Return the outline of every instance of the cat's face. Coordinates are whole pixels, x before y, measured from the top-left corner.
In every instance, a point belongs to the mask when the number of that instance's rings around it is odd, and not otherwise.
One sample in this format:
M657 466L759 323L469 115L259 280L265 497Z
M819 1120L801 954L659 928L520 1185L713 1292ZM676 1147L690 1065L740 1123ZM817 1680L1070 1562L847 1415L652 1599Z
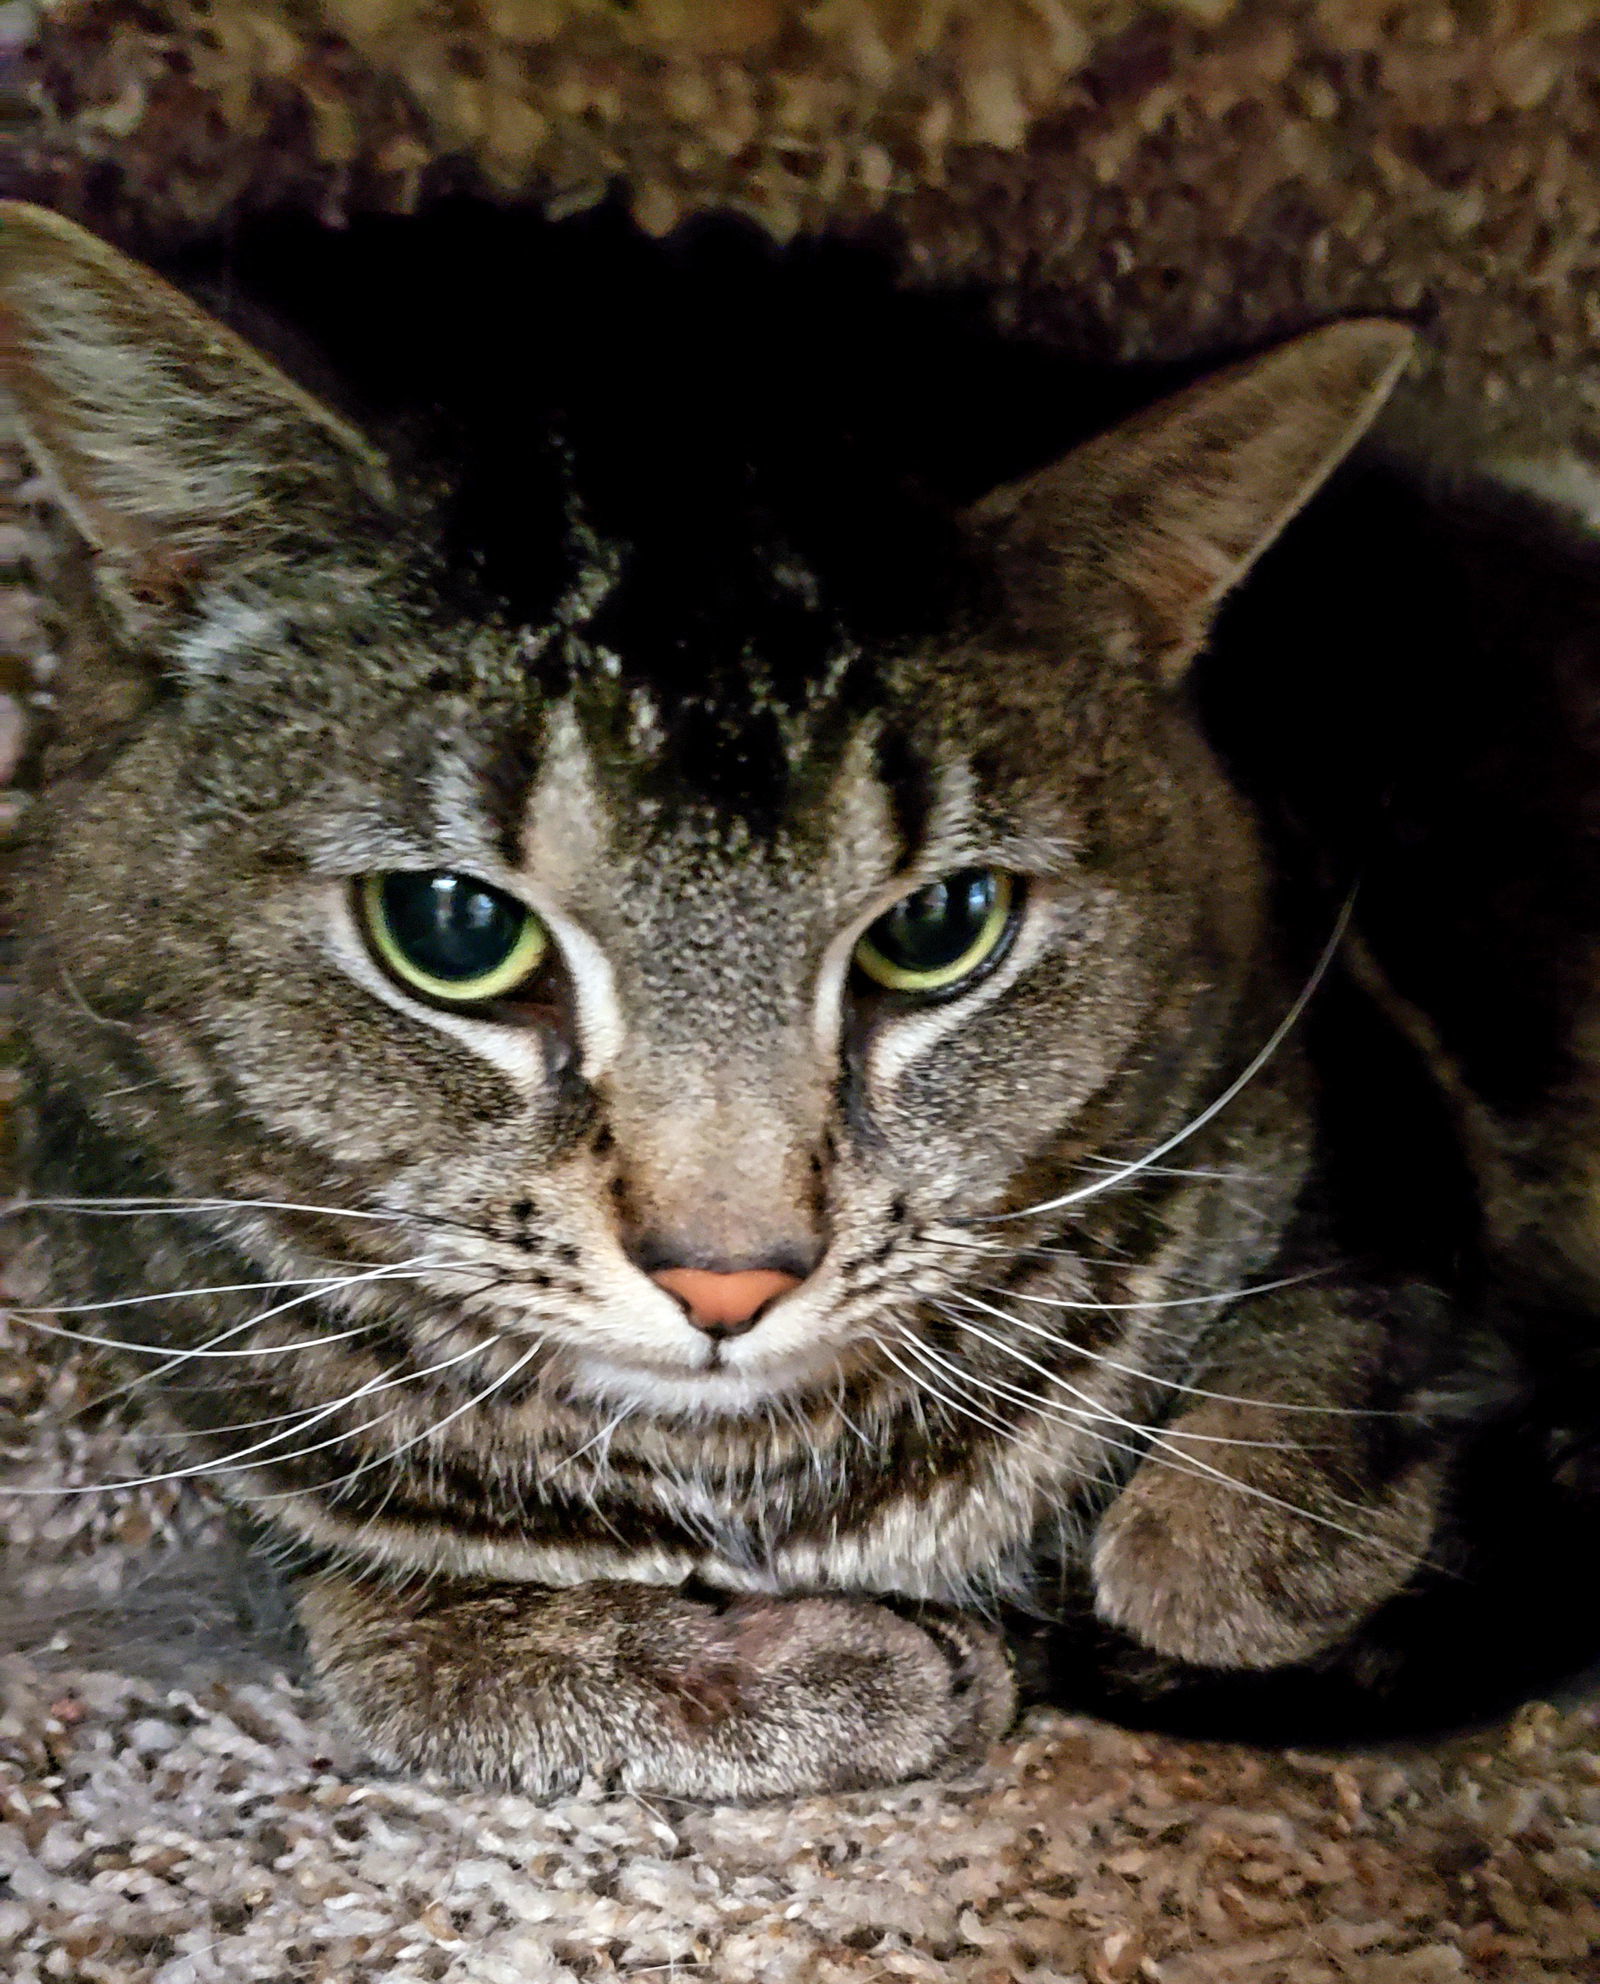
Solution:
M411 616L381 564L332 612L333 581L250 612L222 607L187 640L207 679L161 710L84 804L64 816L42 889L41 1012L63 973L86 1006L129 1033L131 1093L109 1104L162 1168L241 1193L418 1214L427 1224L363 1238L452 1264L434 1280L438 1299L557 1345L574 1377L651 1398L736 1400L830 1373L892 1308L971 1270L971 1256L928 1238L1063 1183L1069 1160L1157 1135L1189 1096L1184 1066L1143 1067L1164 1037L1215 1039L1256 956L1258 882L1251 830L1175 702L1136 681L1108 696L1091 652L1072 669L971 642L878 665L830 660L813 692L761 726L770 809L730 812L715 780L684 776L652 684L609 672L576 631L571 687L530 686L521 634ZM457 1002L411 984L374 943L367 876L469 877L537 914L547 949L531 979L506 1000ZM877 985L855 956L864 934L908 894L971 870L1003 877L1002 927L962 978L925 994ZM805 1282L743 1336L710 1340L646 1271L671 1265L779 1269ZM752 714L704 708L702 725Z
M734 1413L872 1364L888 1321L1006 1273L1003 1215L1055 1197L1172 1134L1234 1075L1275 1019L1255 834L1185 708L1180 677L1215 600L1359 430L1402 349L1388 326L1348 326L1289 349L982 506L970 538L996 585L985 616L878 652L855 643L814 575L787 567L772 582L792 638L780 670L752 636L744 666L670 681L625 642L641 611L624 548L587 542L588 567L539 625L472 608L431 575L426 520L390 500L354 438L136 273L56 223L19 216L10 269L24 426L91 539L166 684L127 735L48 799L31 903L27 1001L44 1066L171 1191L367 1214L358 1223L263 1206L232 1221L270 1273L304 1273L330 1259L407 1269L397 1316L437 1347L489 1336L534 1354L549 1383L626 1407ZM781 1276L780 1296L740 1331L707 1333L657 1275L680 1268Z

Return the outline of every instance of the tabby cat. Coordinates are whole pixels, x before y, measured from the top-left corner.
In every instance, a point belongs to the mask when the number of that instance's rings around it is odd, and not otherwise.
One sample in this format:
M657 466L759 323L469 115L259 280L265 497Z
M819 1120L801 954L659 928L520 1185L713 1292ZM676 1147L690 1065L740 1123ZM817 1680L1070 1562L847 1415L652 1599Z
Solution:
M859 1786L964 1767L1009 1726L1016 1693L997 1616L1049 1612L1056 1587L1086 1578L1099 1618L1154 1655L1215 1670L1273 1669L1330 1648L1405 1583L1430 1549L1455 1437L1421 1410L1407 1304L1320 1272L1306 1196L1318 1134L1298 1023L1328 958L1282 956L1261 832L1200 733L1186 681L1218 603L1361 435L1407 360L1411 334L1387 321L1335 323L1184 391L964 515L929 620L872 624L794 543L762 544L760 585L686 603L674 560L595 521L573 462L548 601L533 615L446 548L440 483L410 474L184 297L55 215L12 205L0 241L4 366L24 443L89 548L108 632L91 665L68 671L19 914L30 1087L26 1161L58 1288L156 1366L194 1469L224 1488L286 1571L319 1683L376 1760L544 1795L585 1780L670 1795L739 1799Z

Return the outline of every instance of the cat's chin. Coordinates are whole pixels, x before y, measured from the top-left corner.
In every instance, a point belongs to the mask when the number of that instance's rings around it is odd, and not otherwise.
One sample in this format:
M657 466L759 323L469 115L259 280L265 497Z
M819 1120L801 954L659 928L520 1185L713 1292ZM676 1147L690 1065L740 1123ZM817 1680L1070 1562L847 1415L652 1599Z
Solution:
M842 1367L838 1350L817 1346L747 1370L727 1365L667 1368L617 1361L583 1352L573 1356L560 1373L561 1386L576 1400L613 1409L670 1418L733 1418L759 1415L775 1400L837 1382Z

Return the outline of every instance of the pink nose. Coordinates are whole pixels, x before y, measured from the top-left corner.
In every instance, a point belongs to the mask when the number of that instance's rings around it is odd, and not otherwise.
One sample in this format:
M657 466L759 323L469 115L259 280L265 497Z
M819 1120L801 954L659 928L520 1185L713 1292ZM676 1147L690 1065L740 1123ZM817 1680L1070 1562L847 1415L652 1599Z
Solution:
M673 1268L655 1272L650 1278L680 1302L692 1323L709 1333L722 1336L737 1335L752 1326L767 1305L800 1284L797 1276L775 1270L750 1270L727 1272L687 1268Z

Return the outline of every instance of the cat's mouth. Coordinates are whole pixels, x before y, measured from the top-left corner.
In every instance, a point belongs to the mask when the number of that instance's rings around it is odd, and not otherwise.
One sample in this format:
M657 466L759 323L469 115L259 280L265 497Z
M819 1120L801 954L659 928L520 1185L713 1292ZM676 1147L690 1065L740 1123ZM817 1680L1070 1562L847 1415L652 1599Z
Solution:
M814 1333L773 1329L765 1344L759 1329L744 1337L690 1342L673 1361L592 1347L568 1348L551 1364L550 1379L576 1400L612 1409L688 1418L760 1415L776 1402L826 1388L834 1391L871 1356L869 1344L824 1341Z

